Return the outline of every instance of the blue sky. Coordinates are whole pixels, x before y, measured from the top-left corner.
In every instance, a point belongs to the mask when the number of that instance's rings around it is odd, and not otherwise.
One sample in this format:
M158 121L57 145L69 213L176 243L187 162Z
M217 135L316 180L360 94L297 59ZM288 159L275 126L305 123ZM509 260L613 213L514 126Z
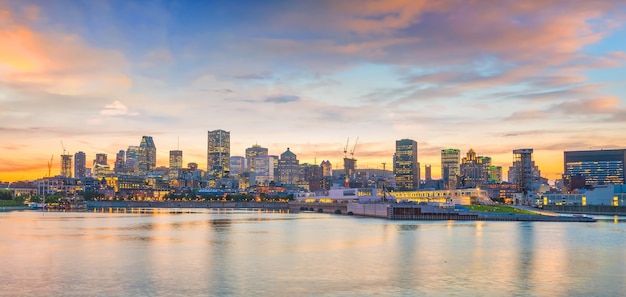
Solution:
M440 150L451 147L493 157L494 164L509 167L513 148L534 147L536 162L550 180L559 177L564 150L626 147L622 132L626 122L625 75L626 6L620 1L500 1L370 1L364 0L324 1L0 1L0 131L7 141L0 146L0 181L43 176L50 154L60 155L62 139L70 152L85 151L90 159L101 151L112 156L119 150L139 143L142 135L152 135L158 148L158 163L166 166L168 150L176 149L178 137L186 162L206 163L206 130L223 129L231 132L232 155L242 155L245 149L256 142L278 155L290 147L303 163L329 159L340 170L346 138L360 139L355 155L361 168L379 168L383 162L390 164L396 139L409 138L419 141L419 162L432 165L435 177L439 174Z

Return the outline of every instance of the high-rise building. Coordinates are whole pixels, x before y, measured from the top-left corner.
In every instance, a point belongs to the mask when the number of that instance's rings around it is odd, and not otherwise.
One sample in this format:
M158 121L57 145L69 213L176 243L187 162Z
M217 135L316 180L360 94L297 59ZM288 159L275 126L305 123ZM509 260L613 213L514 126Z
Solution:
M96 164L101 165L108 165L107 156L108 155L103 153L100 153L96 154L96 157L94 161L94 168Z
M60 171L61 176L68 177L72 177L72 169L71 171L72 163L72 155L63 153L61 156L61 173Z
M431 165L427 164L426 166L425 164L425 182L429 182L432 181L432 172Z
M183 166L183 152L180 150L171 150L169 154L169 169L181 169Z
M139 148L139 146L129 146L126 151L126 161L125 168L127 172L132 173L138 173Z
M86 177L86 155L84 152L80 151L74 154L74 170L75 178L79 178L78 179Z
M322 163L320 165L322 169L322 173L323 177L331 177L332 175L332 165L329 160L325 160L327 161L322 161Z
M269 168L268 149L264 148L257 144L255 144L251 147L246 149L245 152L246 172L249 172L249 176L248 180L250 186L258 184L257 180L257 176L259 176L259 182L267 179L262 176L269 174ZM264 167L266 163L268 167Z
M466 157L462 158L460 166L460 179L458 183L459 184L464 187L477 187L483 184L488 182L489 178L488 170L491 165L491 158L483 156L477 156L474 150L470 149L467 154Z
M580 177L585 180L585 185L604 184L623 184L626 179L626 172L623 167L626 161L626 149L615 149L613 150L600 150L578 151L564 151L564 180L567 181L574 177Z
M299 162L296 155L288 149L280 155L280 159L278 164L279 178L278 182L282 184L289 185L294 185L298 183L300 179L299 176L300 171Z
M502 183L502 166L498 166L492 165L488 167L488 175L489 177L488 182L491 183Z
M455 189L457 185L458 178L460 173L460 149L445 149L441 151L441 173L445 189Z
M240 175L246 171L246 166L245 157L241 156L231 156L230 159L230 175Z
M143 136L139 146L138 153L138 169L139 173L144 174L155 170L156 166L156 147L153 140L152 136Z
M183 166L183 152L180 150L170 150L169 157L169 173L168 175L170 180L173 180L177 179L180 173Z
M409 139L396 140L396 151L394 157L394 175L396 187L403 190L418 189L420 182L420 165L418 161L418 145L416 141Z
M208 131L207 161L207 172L216 178L228 177L230 172L230 132L222 130L215 130L213 131Z
M514 160L512 165L509 169L509 182L517 185L518 192L522 194L521 198L515 201L515 204L532 204L537 197L537 192L541 184L540 173L532 158L533 149L515 149L513 153Z
M126 172L125 165L126 161L125 154L125 150L121 150L116 154L116 158L114 166L114 172L117 173L121 173Z

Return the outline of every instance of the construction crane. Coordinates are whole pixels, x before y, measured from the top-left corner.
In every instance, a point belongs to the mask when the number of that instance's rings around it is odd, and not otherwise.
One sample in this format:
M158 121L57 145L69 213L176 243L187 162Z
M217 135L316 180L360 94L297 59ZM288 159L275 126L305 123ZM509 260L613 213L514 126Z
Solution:
M60 140L63 150L63 155L66 155L67 150L66 152L66 147L64 145L62 140Z
M48 167L48 177L52 176L51 175L51 170L52 166L53 158L54 155L52 155L50 160L47 165Z
M347 158L347 151L349 143L349 136L347 139L346 146L344 148L344 158Z
M351 158L354 159L354 154L359 138L358 136L354 144L353 148L350 153L351 154Z

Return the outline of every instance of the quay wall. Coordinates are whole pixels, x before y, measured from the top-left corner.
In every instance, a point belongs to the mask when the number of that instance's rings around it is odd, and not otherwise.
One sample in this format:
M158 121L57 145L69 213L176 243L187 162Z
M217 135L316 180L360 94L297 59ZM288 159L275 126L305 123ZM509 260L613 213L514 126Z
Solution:
M348 213L347 206L349 204L340 202L334 203L318 203L320 202L311 203L294 201L288 202L289 211L315 211L321 213L346 214Z
M88 201L88 207L91 208L251 208L255 209L259 208L266 209L288 209L288 203L284 202L202 202L188 201L186 202L176 201L102 201Z
M388 218L388 204L366 204L350 203L347 207L347 212L352 212L352 214L356 215L372 217L384 218Z
M626 206L619 206L597 205L578 206L568 205L544 205L543 209L555 212L562 213L572 213L585 214L608 215L626 215Z

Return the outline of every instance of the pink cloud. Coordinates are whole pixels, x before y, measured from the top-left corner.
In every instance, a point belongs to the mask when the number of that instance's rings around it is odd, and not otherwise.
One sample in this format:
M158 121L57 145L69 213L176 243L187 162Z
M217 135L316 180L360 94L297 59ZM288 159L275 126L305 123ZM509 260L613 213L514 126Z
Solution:
M122 89L128 89L133 83L126 73L126 63L122 55L118 51L98 49L87 44L78 36L69 34L50 32L43 33L32 29L18 21L10 11L4 9L0 14L0 55L0 81L7 85L33 88L50 93L63 94L76 94L112 92ZM25 7L25 14L27 19L35 19L39 17L39 10L35 7Z

